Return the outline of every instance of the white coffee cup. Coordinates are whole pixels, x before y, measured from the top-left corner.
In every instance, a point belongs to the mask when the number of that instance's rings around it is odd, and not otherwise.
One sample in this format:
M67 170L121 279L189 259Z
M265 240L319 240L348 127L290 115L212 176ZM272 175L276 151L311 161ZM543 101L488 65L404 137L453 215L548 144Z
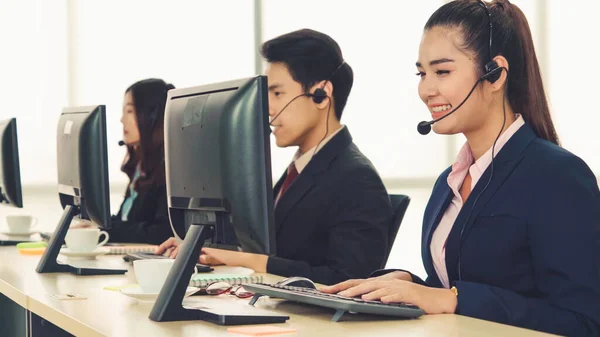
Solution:
M6 217L6 221L8 225L9 232L14 233L28 233L31 229L37 225L37 218L32 216L24 215L10 215Z
M109 235L108 233L97 228L79 228L77 229L70 229L67 233L65 238L65 242L68 249L74 252L89 252L93 251L98 247L105 245L109 239ZM102 242L98 243L98 241L101 235L106 235Z
M169 274L175 261L174 259L144 259L142 260L137 260L133 261L134 273L137 281L144 293L153 294L159 293ZM194 274L198 273L196 267L194 273Z

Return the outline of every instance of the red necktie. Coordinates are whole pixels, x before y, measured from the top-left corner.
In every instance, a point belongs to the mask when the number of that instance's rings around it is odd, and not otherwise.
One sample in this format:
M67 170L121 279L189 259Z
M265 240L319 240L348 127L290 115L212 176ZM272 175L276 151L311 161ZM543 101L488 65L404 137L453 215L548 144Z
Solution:
M287 174L285 179L284 180L280 189L279 195L277 199L278 202L280 199L291 185L295 179L299 174L294 163L292 162L288 168Z

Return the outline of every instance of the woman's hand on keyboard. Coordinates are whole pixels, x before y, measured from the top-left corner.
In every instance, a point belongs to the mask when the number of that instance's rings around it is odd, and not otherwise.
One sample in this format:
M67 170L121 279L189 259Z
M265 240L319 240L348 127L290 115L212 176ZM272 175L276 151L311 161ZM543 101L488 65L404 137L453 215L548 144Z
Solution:
M404 303L418 306L428 314L455 313L457 305L457 297L454 292L449 289L428 287L404 280L400 279L381 279L381 276L376 278L368 279L366 281L349 288L338 293L339 295L347 297L356 297L360 296L361 299L374 301L378 300L384 303Z
M395 271L379 276L366 279L353 279L342 282L331 286L327 286L319 288L320 291L327 293L338 293L343 291L357 286L361 284L375 280L402 280L412 282L412 277L409 272L399 271Z

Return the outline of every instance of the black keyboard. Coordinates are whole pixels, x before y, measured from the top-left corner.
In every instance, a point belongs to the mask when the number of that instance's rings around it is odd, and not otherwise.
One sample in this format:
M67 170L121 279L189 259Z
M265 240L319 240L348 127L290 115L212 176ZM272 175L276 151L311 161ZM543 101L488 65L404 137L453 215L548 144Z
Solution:
M346 312L391 316L403 318L417 318L424 314L423 310L416 306L403 303L397 303L387 304L380 301L374 301L364 300L360 298L350 298L335 294L329 294L321 292L315 289L309 288L263 284L245 284L244 289L255 294L250 303L252 305L262 296L267 296L334 309L337 311L332 320L337 322Z

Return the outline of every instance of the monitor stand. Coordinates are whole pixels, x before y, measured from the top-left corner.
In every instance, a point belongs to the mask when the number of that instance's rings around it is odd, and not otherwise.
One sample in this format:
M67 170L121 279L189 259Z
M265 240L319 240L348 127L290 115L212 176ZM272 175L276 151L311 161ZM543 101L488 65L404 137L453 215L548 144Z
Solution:
M79 213L78 207L67 205L64 209L63 213L56 229L50 240L42 257L36 269L37 273L45 273L68 272L78 275L118 275L126 273L127 269L112 269L90 268L82 268L73 266L66 264L58 263L57 258L73 217Z
M257 312L246 315L241 315L218 313L209 310L193 309L184 308L182 304L195 265L198 261L203 244L207 240L212 238L214 225L192 224L189 229L182 244L179 252L149 316L151 320L159 322L197 320L202 320L221 325L233 325L279 323L284 323L290 317L281 315L271 315Z

